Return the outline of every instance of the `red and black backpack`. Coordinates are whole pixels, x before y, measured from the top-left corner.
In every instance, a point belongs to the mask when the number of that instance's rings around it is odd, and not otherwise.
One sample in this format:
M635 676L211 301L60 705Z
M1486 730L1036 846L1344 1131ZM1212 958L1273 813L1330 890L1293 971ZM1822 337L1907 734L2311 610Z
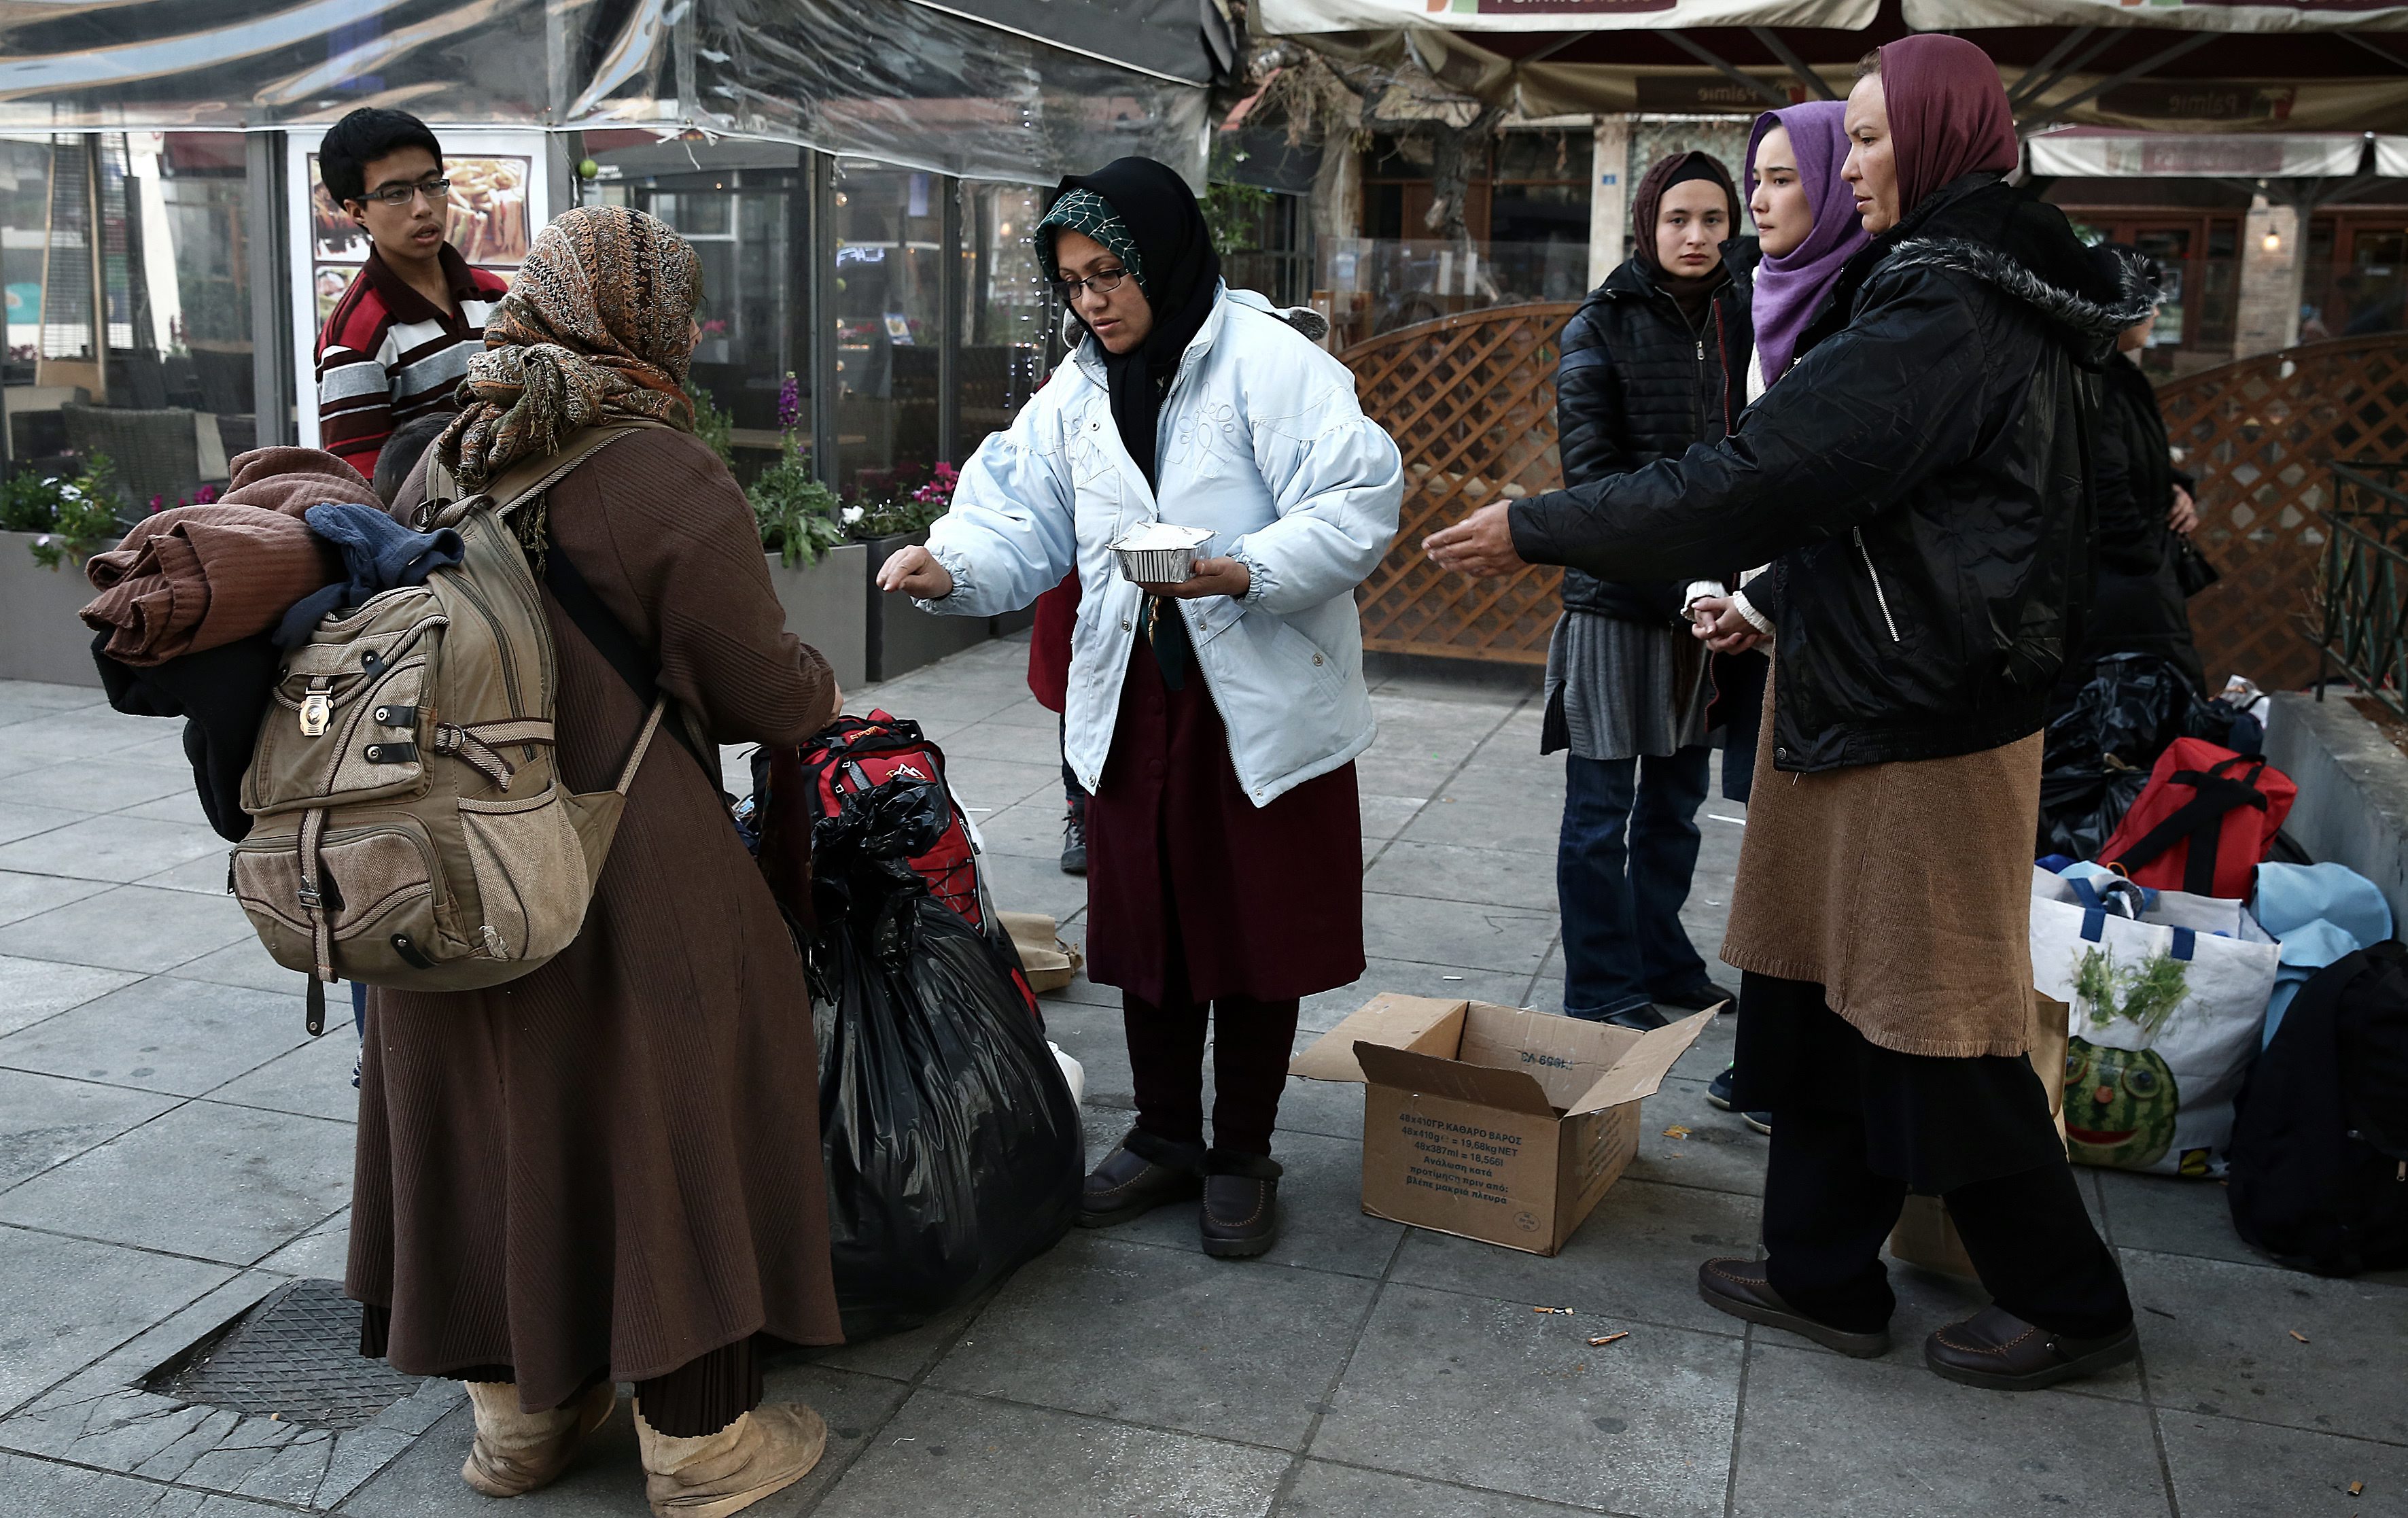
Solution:
M813 815L815 837L826 823L840 828L876 828L878 820L861 816L863 808L919 796L924 814L915 831L937 834L933 845L907 856L910 866L924 880L931 895L981 932L987 932L988 919L968 823L945 779L943 752L924 736L920 724L874 709L867 717L841 716L802 746L799 754L808 813Z

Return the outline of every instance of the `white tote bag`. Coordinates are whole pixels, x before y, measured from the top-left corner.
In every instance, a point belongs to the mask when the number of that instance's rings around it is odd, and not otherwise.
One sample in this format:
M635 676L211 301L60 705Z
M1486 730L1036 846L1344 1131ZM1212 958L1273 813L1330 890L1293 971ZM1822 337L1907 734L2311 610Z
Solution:
M2233 1120L2232 1105L2258 1040L2278 963L2279 948L2238 902L2143 888L2128 881L2072 881L2036 870L2029 928L2035 988L2071 1007L2063 1114L2071 1156L2078 1163L2194 1177L2221 1174Z

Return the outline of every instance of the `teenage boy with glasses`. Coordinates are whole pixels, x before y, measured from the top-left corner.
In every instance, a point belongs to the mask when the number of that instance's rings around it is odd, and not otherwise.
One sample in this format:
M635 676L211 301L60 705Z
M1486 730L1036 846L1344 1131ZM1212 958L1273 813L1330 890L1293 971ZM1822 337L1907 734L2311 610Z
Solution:
M418 416L456 409L452 395L471 356L481 350L485 316L509 287L500 277L471 267L445 237L450 196L438 141L423 122L401 111L363 107L345 116L327 133L319 149L320 174L330 197L361 226L372 247L365 265L342 294L320 333L316 359L322 445L373 479L380 452L397 426Z

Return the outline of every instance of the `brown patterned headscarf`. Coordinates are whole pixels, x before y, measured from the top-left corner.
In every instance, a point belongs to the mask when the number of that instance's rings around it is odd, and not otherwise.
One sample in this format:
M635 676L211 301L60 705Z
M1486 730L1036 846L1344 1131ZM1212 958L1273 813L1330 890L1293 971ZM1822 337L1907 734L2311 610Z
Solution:
M437 440L438 456L465 486L475 490L521 460L551 454L577 429L611 417L643 418L692 431L694 411L681 388L692 356L691 319L702 291L698 257L666 222L645 213L619 206L572 208L544 227L484 330L485 351L472 359L459 393L465 408Z

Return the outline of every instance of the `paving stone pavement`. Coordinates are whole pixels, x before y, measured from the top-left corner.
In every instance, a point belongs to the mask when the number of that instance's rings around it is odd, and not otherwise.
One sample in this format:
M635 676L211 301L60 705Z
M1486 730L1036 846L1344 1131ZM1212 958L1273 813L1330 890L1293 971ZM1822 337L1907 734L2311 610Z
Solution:
M782 1362L768 1391L822 1407L834 1429L828 1458L806 1482L753 1510L765 1515L1033 1515L1106 1518L1498 1518L2080 1513L2086 1517L2408 1513L2408 1275L2327 1282L2269 1267L2234 1238L2214 1185L2085 1171L2082 1181L2143 1306L2144 1360L2117 1375L2023 1397L1950 1386L1921 1368L1920 1336L1979 1303L1965 1285L1901 1267L1899 1348L1866 1363L1706 1310L1692 1287L1699 1257L1755 1251L1765 1141L1703 1099L1731 1044L1727 1024L1711 1031L1644 1109L1639 1157L1560 1256L1549 1260L1399 1226L1359 1212L1359 1090L1294 1081L1283 1116L1284 1237L1262 1261L1209 1260L1175 1210L1104 1234L1076 1233L982 1301L913 1333ZM349 1033L305 1036L295 978L268 964L232 902L169 724L111 714L92 690L0 682L0 1515L467 1514L490 1508L458 1481L469 1414L455 1384L429 1382L366 1426L337 1433L176 1401L142 1389L145 1375L293 1277L341 1277L354 1110ZM1361 983L1310 999L1300 1043L1383 988L1557 1009L1562 973L1551 874L1561 766L1537 755L1540 710L1524 693L1399 676L1374 684L1383 736L1361 762L1369 968ZM924 721L982 824L1002 903L1054 913L1080 938L1084 883L1060 875L1054 720L1025 695L1021 644L1004 641L853 696ZM1091 1154L1120 1136L1132 1099L1114 994L1080 981L1048 1000L1051 1034L1086 1064ZM622 1409L554 1487L513 1505L528 1516L644 1511L631 1426ZM1720 937L1744 809L1712 798L1687 924L1710 959Z

